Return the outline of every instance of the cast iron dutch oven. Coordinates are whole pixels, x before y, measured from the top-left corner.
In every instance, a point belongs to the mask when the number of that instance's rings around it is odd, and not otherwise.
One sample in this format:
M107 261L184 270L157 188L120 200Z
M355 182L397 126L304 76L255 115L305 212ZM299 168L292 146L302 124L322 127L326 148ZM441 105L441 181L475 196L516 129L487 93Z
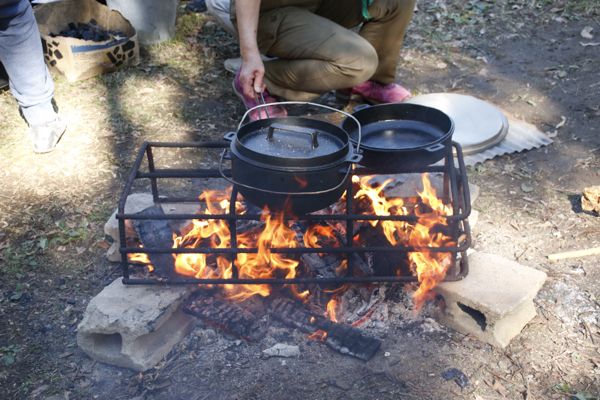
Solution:
M226 140L230 140L231 181L246 200L262 208L266 206L272 211L282 211L294 214L302 214L323 209L338 200L346 189L351 175L352 163L358 163L362 157L356 152L345 131L337 126L325 121L299 117L278 117L257 120L239 127L237 132L231 132L224 136ZM220 168L222 175L222 161L228 150L224 150L221 159ZM314 104L293 102L282 102L277 104ZM320 107L328 107L315 104Z
M361 148L363 157L360 164L369 168L383 168L389 171L408 171L434 164L443 158L450 149L452 136L454 131L454 122L449 116L437 109L416 104L395 103L374 106L362 105L355 107L352 116L356 118L362 128ZM340 125L349 135L351 142L357 143L358 135L355 121L346 117Z

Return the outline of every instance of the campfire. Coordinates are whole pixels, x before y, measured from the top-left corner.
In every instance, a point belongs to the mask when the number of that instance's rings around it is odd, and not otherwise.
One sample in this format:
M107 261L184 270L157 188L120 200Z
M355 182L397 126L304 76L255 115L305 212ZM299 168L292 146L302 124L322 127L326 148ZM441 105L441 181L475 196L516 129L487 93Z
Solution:
M344 195L330 207L305 215L295 215L258 208L242 198L234 187L223 191L205 191L196 199L182 199L190 202L195 201L200 207L196 214L165 214L158 205L137 214L123 214L124 203L135 178L151 178L155 203L170 202L158 195L158 180L163 177L173 177L179 171L155 170L151 147L174 147L170 144L146 143L140 153L119 207L122 262L125 284L196 284L199 289L184 310L189 313L222 326L241 337L256 341L265 333L258 318L241 306L255 296L261 297L270 315L341 351L367 360L379 349L380 341L364 336L359 329L361 318L354 321L339 320L343 293L352 285L370 285L374 282L419 282L413 298L415 308L432 299L435 286L443 280L460 280L468 273L465 252L469 245L469 195L459 145L453 144L458 156L458 169L454 164L452 152L448 154L444 165L426 167L410 175L420 181L406 181L415 188L411 196L388 196L387 189L394 185L400 172L391 170L395 175L383 176L386 172L360 168L355 171ZM174 233L168 221L191 220L184 228ZM203 177L212 175L210 170L191 170L181 175L187 177L192 173ZM138 171L144 157L148 158L148 172ZM202 143L180 145L184 147L203 147ZM432 184L433 179L441 183L437 191ZM134 270L131 264L145 265Z

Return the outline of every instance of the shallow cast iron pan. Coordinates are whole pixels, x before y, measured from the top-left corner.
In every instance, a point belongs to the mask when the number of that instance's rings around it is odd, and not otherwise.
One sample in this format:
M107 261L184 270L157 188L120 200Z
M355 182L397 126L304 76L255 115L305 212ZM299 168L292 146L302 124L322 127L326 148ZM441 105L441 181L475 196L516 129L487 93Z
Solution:
M414 104L394 103L374 106L362 105L355 107L352 116L356 118L362 127L362 135L361 148L363 157L360 165L370 168L382 168L400 170L409 170L415 168L421 168L436 163L444 157L451 145L452 135L454 131L454 123L450 117L438 109ZM358 135L355 122L349 118L345 118L340 125L348 134L351 142L356 144Z

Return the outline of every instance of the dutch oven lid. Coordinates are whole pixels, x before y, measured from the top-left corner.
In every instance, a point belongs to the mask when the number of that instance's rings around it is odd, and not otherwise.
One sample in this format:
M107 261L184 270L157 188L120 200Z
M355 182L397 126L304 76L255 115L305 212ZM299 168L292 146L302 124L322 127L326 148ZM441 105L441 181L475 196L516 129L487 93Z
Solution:
M237 132L236 139L232 144L232 150L247 160L263 164L284 167L321 167L327 164L343 161L350 152L347 134L339 127L324 121L297 117L283 117L259 120L246 124Z
M453 140L460 144L464 155L477 153L495 146L506 137L508 130L508 121L505 115L498 108L483 100L470 96L453 93L432 93L414 97L404 103L417 104L435 108L447 114L454 120L455 126Z

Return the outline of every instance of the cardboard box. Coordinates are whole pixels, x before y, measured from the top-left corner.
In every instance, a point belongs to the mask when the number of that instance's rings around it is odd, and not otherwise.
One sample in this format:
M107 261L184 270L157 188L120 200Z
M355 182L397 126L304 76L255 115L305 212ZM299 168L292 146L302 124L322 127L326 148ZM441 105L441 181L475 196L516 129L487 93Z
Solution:
M106 72L115 71L126 66L134 66L139 64L139 48L137 34L135 28L117 11L112 10L94 0L64 0L56 2L42 4L33 9L39 28L46 62L51 72L69 81L83 80ZM63 30L69 29L69 23L86 23L93 19L104 30L121 30L127 37L113 37L109 40L100 42L67 37L52 37L51 34L58 34Z

